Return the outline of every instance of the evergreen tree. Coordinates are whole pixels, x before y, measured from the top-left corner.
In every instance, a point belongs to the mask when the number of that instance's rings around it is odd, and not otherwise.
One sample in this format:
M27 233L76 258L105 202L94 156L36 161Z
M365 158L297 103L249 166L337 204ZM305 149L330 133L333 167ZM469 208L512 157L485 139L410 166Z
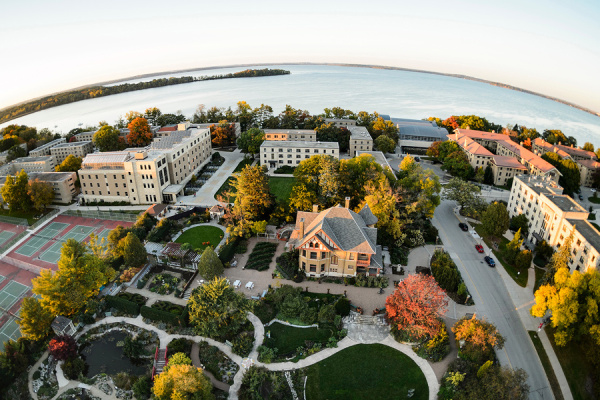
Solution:
M209 246L205 248L205 249L198 264L198 270L199 274L207 280L211 280L216 277L220 276L224 272L224 268L222 263L212 248Z

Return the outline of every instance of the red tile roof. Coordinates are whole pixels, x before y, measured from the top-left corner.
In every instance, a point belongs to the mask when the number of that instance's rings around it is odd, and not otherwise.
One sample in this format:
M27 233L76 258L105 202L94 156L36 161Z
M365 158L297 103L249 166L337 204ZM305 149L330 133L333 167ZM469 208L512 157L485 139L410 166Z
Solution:
M521 146L509 140L498 141L498 146L502 145L503 146L515 153L522 159L529 163L543 172L548 172L556 168L551 164L535 154Z
M514 168L515 169L527 170L528 169L515 158L514 157L494 155L493 158L493 163L498 166Z

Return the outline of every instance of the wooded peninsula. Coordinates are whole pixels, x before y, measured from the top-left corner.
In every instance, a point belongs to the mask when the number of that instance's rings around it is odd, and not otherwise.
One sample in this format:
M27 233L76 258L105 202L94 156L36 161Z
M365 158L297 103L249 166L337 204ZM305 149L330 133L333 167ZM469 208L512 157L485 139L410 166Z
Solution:
M286 75L290 74L289 70L264 68L265 69L249 69L233 73L196 77L190 76L163 78L156 79L135 83L126 83L110 86L92 86L70 91L58 93L16 105L0 110L0 124L22 116L35 112L62 105L93 98L152 88L202 81L223 79L256 77Z

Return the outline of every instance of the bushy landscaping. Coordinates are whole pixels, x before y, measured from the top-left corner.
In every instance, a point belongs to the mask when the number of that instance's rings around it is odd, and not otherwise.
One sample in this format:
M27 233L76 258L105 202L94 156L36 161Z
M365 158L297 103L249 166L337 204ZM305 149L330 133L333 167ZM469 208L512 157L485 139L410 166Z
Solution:
M440 287L445 290L447 295L453 300L458 303L464 304L469 294L461 275L455 263L447 252L438 249L433 254L430 265L432 274Z
M270 371L263 367L252 366L244 375L240 389L238 393L240 400L254 400L258 399L265 400L286 400L294 398L283 371ZM293 384L299 398L304 398L303 385L304 380L299 371L290 371Z
M189 243L194 251L201 253L206 247L211 246L216 247L222 239L224 235L224 231L217 227L206 225L208 226L198 226L187 230L174 241L182 244Z
M161 273L155 275L150 282L148 288L151 292L155 292L159 294L167 295L173 293L177 289L181 279L167 273Z
M252 251L245 266L246 269L255 269L259 271L263 271L269 269L269 266L277 249L278 243L262 242L258 242L255 246Z
M233 379L239 368L237 364L230 359L227 355L214 346L212 346L205 342L200 342L198 346L199 348L198 356L201 362L207 370L211 373L220 381L230 384L233 382Z
M158 301L151 305L151 309L152 308L163 311L179 316L183 314L184 310L185 307L183 306L166 301Z

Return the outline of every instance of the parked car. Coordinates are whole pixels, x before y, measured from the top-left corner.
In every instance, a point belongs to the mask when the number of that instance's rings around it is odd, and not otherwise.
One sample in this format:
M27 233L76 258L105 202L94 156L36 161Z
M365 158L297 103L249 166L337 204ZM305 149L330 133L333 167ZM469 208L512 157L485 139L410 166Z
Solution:
M495 267L495 263L494 259L488 256L485 256L484 259L489 266L491 267Z
M415 155L414 159L416 162L420 162L421 161L420 157L416 156Z
M578 196L580 201L583 201L583 197L580 193Z
M484 250L482 246L478 244L476 245L475 246L476 250L480 253L484 253Z
M464 223L459 223L459 225L460 229L464 231L468 231L468 225Z

